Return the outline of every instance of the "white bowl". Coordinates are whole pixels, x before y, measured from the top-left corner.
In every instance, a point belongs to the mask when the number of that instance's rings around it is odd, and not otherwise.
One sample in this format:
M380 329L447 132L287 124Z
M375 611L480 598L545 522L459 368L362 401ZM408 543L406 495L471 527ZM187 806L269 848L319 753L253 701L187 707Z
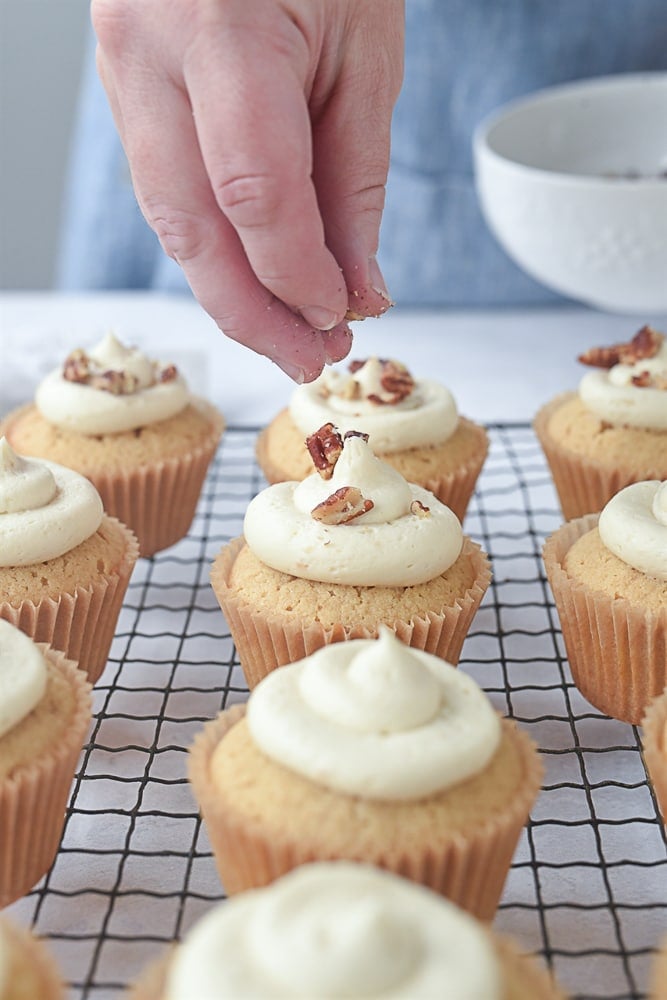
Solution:
M489 227L510 257L527 273L546 286L569 297L610 311L651 314L667 311L667 73L644 73L600 77L545 89L504 106L482 122L475 131L473 146L476 185L481 208Z

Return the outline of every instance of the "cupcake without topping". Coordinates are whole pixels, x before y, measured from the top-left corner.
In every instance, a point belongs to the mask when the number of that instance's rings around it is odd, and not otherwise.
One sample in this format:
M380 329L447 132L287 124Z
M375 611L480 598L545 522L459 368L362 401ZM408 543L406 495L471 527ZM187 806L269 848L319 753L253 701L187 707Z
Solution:
M301 482L280 483L267 488L251 501L244 520L244 536L226 544L214 561L210 581L229 625L249 688L276 667L303 657L329 642L376 636L381 623L389 626L406 644L432 652L456 664L463 642L490 581L489 560L479 547L465 536L454 513L421 487L407 483L397 471L374 456L364 435L349 431L343 439L331 424L314 434L311 446L318 471Z
M24 895L41 879L55 859L64 826L66 806L77 763L91 719L90 686L76 664L44 644L36 644L20 630L0 618L0 908Z
M667 482L656 481L628 485L609 501L600 515L589 515L566 523L546 541L543 552L546 571L552 589L574 682L583 695L599 710L622 721L639 724L651 700L662 692L667 682Z
M531 957L521 954L510 940L494 933L434 893L369 866L339 862L306 865L280 879L269 888L254 890L217 905L190 930L183 942L147 971L130 993L130 1000L181 1000L252 997L339 998L361 996L402 1000L450 996L462 1000L555 1000L564 996L549 974Z
M462 522L488 451L488 435L483 427L458 414L455 401L448 389L433 380L415 379L401 362L372 357L364 361L353 361L346 370L329 368L315 381L296 388L289 403L259 435L256 448L257 460L269 483L301 480L311 472L311 464L305 438L330 421L343 433L352 429L367 433L375 454L395 469L408 481L422 486L451 508Z
M65 993L63 984L58 968L46 945L28 931L5 919L0 919L0 1000L64 1000Z
M191 751L189 777L204 819L222 882L228 895L267 883L300 864L318 860L354 860L385 868L439 892L479 918L489 921L495 912L521 831L540 788L542 768L534 743L511 721L501 720L480 688L466 675L431 654L406 647L386 628L378 640L355 640L324 647L311 656L271 673L251 693L247 708L235 705L204 726Z
M222 415L210 404L191 395L184 380L173 365L152 361L136 348L127 348L111 334L89 352L78 349L70 354L61 368L51 373L38 385L34 404L17 409L5 417L0 428L15 449L25 455L47 458L82 473L97 487L107 513L118 518L136 533L142 557L151 555L181 540L190 528L207 470L225 427Z
M578 393L565 393L546 404L535 417L534 428L548 462L565 519L570 520L588 513L598 513L610 499L626 485L646 480L667 478L667 346L664 335L647 326L642 328L629 343L593 349L580 356L579 360L596 368L582 379Z
M46 642L76 662L94 684L104 670L128 583L139 554L134 534L119 521L104 514L99 494L86 478L72 470L44 460L26 459L16 454L5 439L0 439L0 618L13 623L38 642Z

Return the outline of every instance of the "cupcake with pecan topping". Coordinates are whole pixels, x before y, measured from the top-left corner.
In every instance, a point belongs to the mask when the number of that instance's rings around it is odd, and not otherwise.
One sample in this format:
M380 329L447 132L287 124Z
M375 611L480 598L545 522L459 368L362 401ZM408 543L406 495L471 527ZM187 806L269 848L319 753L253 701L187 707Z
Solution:
M560 395L542 408L535 417L534 427L548 461L565 520L597 512L622 488L634 482L667 478L667 343L663 334L646 325L629 342L591 349L579 357L580 362L595 368L581 380L578 392Z
M89 351L77 349L68 356L61 368L50 373L36 389L35 403L12 412L2 421L1 430L15 449L25 455L45 457L80 472L93 482L102 498L106 511L133 529L139 541L141 556L149 556L179 541L189 530L207 470L224 428L223 418L212 405L191 395L182 376L173 365L151 360L137 348L126 347L111 333Z
M424 488L407 482L395 469L375 456L365 435L350 430L343 436L329 423L309 438L308 445L318 470L302 481L277 483L260 492L249 504L244 521L244 535L222 548L211 570L211 583L230 627L249 687L274 668L300 658L328 643L376 636L381 623L391 628L404 642L457 664L466 633L491 579L488 557L466 536L452 511Z
M375 454L400 472L404 478L427 489L452 509L459 519L463 519L488 451L488 437L483 427L458 414L454 398L447 388L432 380L415 378L400 361L372 358L350 362L347 369L326 369L316 381L296 387L289 403L259 435L257 443L257 460L269 483L303 479L310 471L309 455L303 441L327 421L335 424L343 434L351 428L367 433Z

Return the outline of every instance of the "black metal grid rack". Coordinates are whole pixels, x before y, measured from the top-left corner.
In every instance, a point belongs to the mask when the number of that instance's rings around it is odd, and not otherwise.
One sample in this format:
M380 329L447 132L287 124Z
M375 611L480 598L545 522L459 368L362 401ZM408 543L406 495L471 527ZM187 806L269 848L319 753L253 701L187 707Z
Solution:
M246 503L264 483L254 460L255 428L231 428L226 432L188 537L164 554L138 563L131 580L106 671L95 689L93 725L75 781L60 851L52 870L32 893L9 909L9 914L46 937L70 985L70 998L118 998L140 970L222 896L206 835L185 777L187 749L198 729L222 707L247 697L245 683L227 626L208 582L209 567L220 546L240 532ZM481 683L499 709L523 725L542 750L546 782L518 847L495 925L547 960L572 998L639 998L647 995L652 952L667 928L667 855L664 831L643 765L637 728L606 718L590 706L572 685L557 618L539 554L545 537L560 524L561 517L544 458L528 425L490 425L492 446L464 527L491 554L495 577L465 642L460 666Z

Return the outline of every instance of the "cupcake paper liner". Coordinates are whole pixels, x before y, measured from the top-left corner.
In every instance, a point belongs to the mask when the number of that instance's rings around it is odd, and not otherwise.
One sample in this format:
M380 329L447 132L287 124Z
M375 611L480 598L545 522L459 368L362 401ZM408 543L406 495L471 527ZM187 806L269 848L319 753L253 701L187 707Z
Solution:
M77 587L73 593L65 592L55 598L45 598L36 603L26 598L18 607L6 601L0 602L0 617L12 623L36 642L43 642L64 652L68 658L77 662L93 685L104 671L130 577L138 557L138 546L135 536L126 526L115 519L106 517L125 535L126 545L122 561L112 575L104 577L86 587Z
M654 790L664 824L667 825L667 687L663 693L652 700L649 705L642 720L642 741L644 762ZM667 996L667 982L665 988Z
M559 396L541 408L535 416L533 426L548 462L556 491L558 495L564 519L568 521L590 513L599 513L607 503L618 491L636 481L636 476L617 466L606 466L589 457L577 454L563 447L550 436L548 428L552 414L571 397L572 393Z
M28 765L19 767L12 775L0 780L0 907L4 907L27 893L49 869L55 859L64 827L66 808L75 771L91 719L91 688L82 671L59 651L44 649L45 655L69 681L74 691L75 701L72 718L49 753L44 753Z
M45 944L27 930L5 919L0 919L0 931L9 943L13 973L10 986L19 992L15 994L10 991L11 995L33 1000L62 1000L65 996L64 984L55 960ZM24 989L32 990L28 995Z
M524 770L520 786L501 814L491 816L468 834L447 835L447 831L434 830L431 843L417 848L409 855L398 855L379 843L375 851L346 855L344 859L374 864L425 886L447 897L479 919L489 921L494 916L520 835L541 785L543 771L541 761L530 738L507 719L502 725L518 747ZM211 756L224 735L244 715L245 707L237 705L220 713L218 717L205 725L192 746L189 759L189 777L204 820L221 881L228 895L266 884L299 865L313 861L336 860L341 858L318 851L317 846L299 842L299 830L292 830L287 822L281 838L265 836L258 822L251 824L220 805L209 775Z
M231 570L238 553L246 542L239 536L223 548L214 561L210 577L212 586L226 619L236 646L245 678L250 690L272 670L282 665L301 659L327 644L350 639L377 637L377 628L340 624L329 630L316 621L302 622L279 615L257 610L236 596L229 584ZM384 621L406 645L429 652L456 665L473 618L490 583L491 572L488 558L478 545L465 536L462 552L474 561L475 583L451 606L434 610L425 610L424 614L409 620Z
M135 532L139 543L139 555L146 558L176 543L187 534L193 519L210 462L215 454L224 426L224 419L211 407L207 412L215 426L207 439L189 454L176 458L167 458L157 464L128 469L125 473L96 470L86 475L99 491L106 512L118 518Z
M571 671L576 686L588 701L602 712L614 718L634 724L639 723L650 700L662 692L667 682L667 608L657 613L645 611L622 598L614 598L568 576L563 567L565 555L577 539L597 525L599 515L591 514L562 525L545 543L543 551L544 563L555 601Z

